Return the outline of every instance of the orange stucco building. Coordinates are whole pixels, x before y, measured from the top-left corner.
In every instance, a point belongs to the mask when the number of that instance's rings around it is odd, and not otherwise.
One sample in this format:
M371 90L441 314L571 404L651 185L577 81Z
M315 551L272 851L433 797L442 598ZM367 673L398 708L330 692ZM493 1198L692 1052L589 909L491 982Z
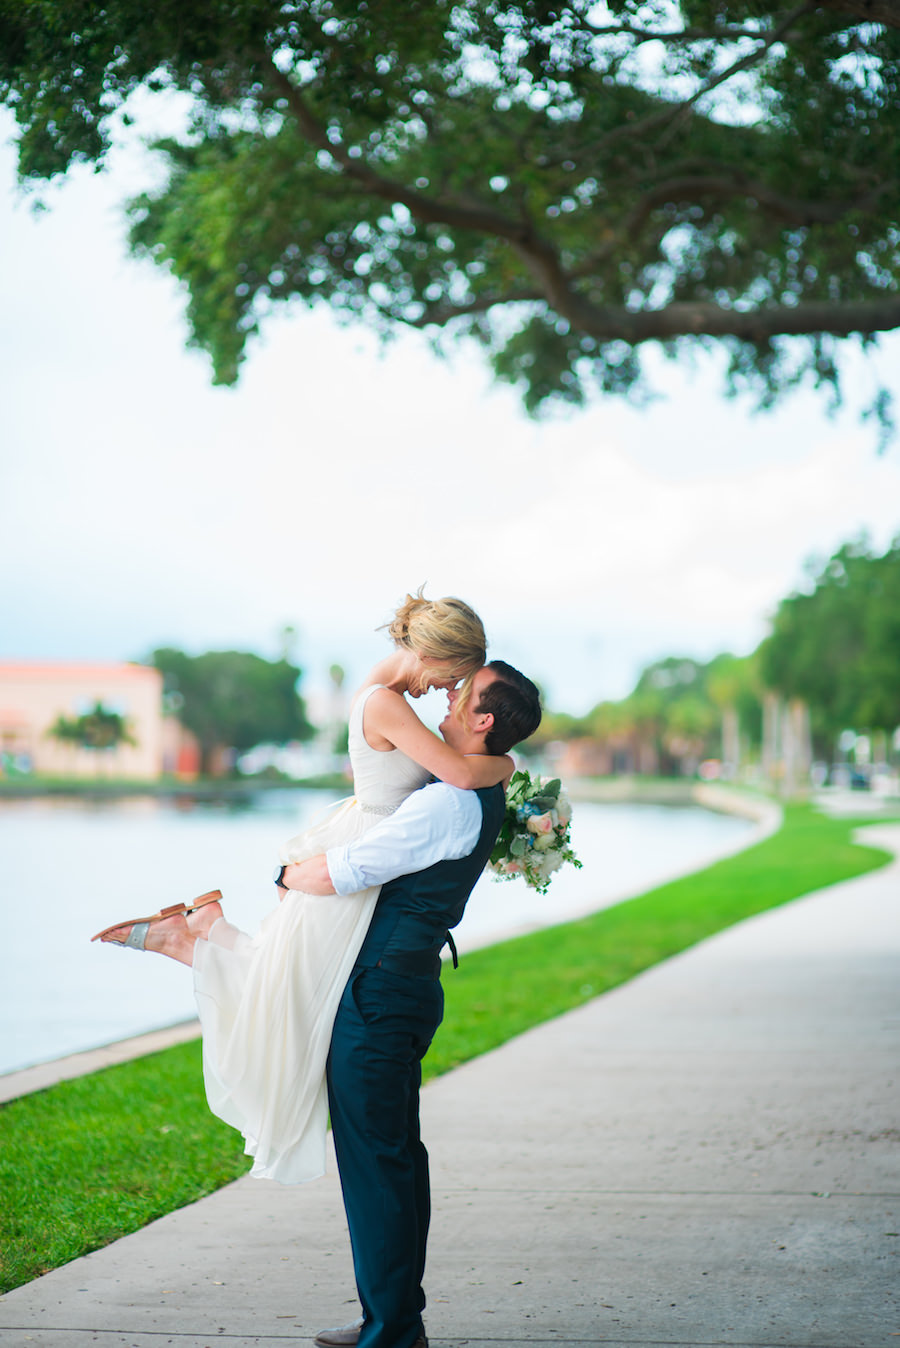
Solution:
M162 773L163 760L162 674L153 668L135 664L0 662L0 749L3 759L40 774L71 777L103 777L156 780ZM98 702L125 717L134 745L124 743L111 750L98 752L56 740L49 732L58 717L74 718L91 711Z

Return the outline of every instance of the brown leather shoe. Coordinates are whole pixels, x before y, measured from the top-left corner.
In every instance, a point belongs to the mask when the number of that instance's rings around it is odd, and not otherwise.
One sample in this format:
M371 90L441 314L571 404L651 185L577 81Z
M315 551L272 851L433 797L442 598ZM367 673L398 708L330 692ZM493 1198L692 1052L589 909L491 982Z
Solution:
M314 1343L321 1348L354 1348L358 1341L363 1320L359 1319L349 1324L340 1327L325 1329L319 1332L314 1339Z

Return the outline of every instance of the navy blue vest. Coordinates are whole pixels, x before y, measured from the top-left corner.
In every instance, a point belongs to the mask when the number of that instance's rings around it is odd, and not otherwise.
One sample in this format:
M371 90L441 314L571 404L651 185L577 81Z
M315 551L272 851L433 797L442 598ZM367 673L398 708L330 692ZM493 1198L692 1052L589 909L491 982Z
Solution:
M382 888L367 934L356 962L358 967L382 967L389 971L436 978L440 971L440 951L447 940L449 930L461 920L469 896L486 864L499 832L505 809L505 796L501 786L476 790L482 809L482 823L478 839L472 851L462 859L441 861L425 869L387 882Z

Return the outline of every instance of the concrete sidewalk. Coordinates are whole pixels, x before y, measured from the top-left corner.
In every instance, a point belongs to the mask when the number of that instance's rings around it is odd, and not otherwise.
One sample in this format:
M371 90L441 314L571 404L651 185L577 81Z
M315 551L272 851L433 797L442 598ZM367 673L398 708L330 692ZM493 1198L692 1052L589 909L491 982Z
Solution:
M900 1107L900 862L798 901L717 936L616 990L427 1086L423 1098L423 1129L431 1151L435 1212L429 1251L427 1327L433 1348L527 1345L732 1346L811 1348L882 1348L900 1342ZM295 1189L247 1179L0 1299L0 1344L201 1348L214 1343L280 1348L356 1316L349 1253L334 1163L325 1179ZM885 825L862 830L865 837L900 852L900 827Z

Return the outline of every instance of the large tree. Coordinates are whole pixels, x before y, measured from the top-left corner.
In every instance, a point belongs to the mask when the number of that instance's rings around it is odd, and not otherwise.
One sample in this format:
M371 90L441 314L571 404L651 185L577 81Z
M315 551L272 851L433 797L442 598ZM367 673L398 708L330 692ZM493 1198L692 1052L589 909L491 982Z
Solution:
M225 748L247 750L262 742L284 743L291 740L308 740L314 733L296 688L302 671L285 659L270 662L252 653L232 651L209 652L194 657L171 647L155 650L151 662L163 673L166 698L185 726L197 737L202 754L201 771L208 771L213 750Z
M900 537L880 556L866 539L844 545L825 563L810 563L806 587L781 601L774 619L772 632L759 649L761 673L769 687L785 695L807 700L820 749L829 750L840 732L847 729L893 732L900 726Z
M167 186L135 207L133 245L169 267L187 287L193 340L210 353L218 382L235 381L247 337L276 302L296 296L388 331L398 325L471 335L485 344L497 374L521 385L529 409L554 396L580 402L591 388L638 393L644 343L660 342L677 355L694 345L726 348L729 388L754 388L768 403L803 378L837 386L837 361L851 333L869 340L900 325L897 261L900 212L900 0L825 0L781 6L768 0L726 6L718 0L573 0L467 0L160 0L150 5L131 0L0 0L0 94L18 118L21 174L48 179L78 160L101 163L124 101L139 86L190 92L195 113L189 133L162 146L170 167Z

